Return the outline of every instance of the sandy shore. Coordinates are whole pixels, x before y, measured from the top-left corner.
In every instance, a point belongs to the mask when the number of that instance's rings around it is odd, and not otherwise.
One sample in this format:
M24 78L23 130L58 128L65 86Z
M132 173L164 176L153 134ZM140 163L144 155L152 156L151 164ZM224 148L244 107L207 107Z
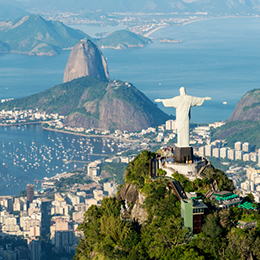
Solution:
M8 127L15 126L27 125L36 124L41 124L47 122L45 121L39 121L37 122L23 122L19 123L7 124L0 124L0 126Z
M88 134L72 132L64 130L54 129L50 128L46 128L42 126L42 127L44 130L58 132L68 134L82 136L88 138L86 137L103 138L109 138L118 140L128 142L137 143L140 141L138 140L134 140L118 137L116 137L112 135L100 135L102 134L98 135Z
M159 27L158 27L149 32L145 34L144 33L144 37L148 37L153 33L160 29L161 29L169 26L161 26Z
M235 18L248 18L253 17L255 16L239 16L229 15L231 16L217 17L200 18L192 20L178 24L170 26L166 26L168 25L158 27L143 35L146 37L148 37L155 32L160 29L167 27L179 26L181 26L179 25L184 26L191 23L199 21L207 20L218 19ZM257 18L258 18L260 17L255 17Z

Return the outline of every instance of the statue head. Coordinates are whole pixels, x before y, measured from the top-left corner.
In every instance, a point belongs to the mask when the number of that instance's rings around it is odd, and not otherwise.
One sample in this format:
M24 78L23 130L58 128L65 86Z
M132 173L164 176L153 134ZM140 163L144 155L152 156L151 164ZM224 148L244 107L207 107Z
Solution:
M186 91L184 87L181 87L180 90L180 94L181 96L186 95Z

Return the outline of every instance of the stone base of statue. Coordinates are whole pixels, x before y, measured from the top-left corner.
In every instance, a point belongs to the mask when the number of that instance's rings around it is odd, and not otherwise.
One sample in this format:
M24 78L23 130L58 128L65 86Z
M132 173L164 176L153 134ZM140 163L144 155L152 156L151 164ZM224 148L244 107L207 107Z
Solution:
M177 163L193 163L193 148L191 147L175 147L174 154L176 164Z

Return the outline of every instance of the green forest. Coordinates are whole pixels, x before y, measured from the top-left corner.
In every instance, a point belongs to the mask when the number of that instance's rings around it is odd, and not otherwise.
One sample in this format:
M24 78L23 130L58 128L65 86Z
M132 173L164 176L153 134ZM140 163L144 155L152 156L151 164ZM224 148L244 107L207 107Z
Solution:
M259 130L260 126L260 123L256 121L232 121L234 122L229 122L219 128L211 129L211 133L212 141L219 139L225 139L226 142L228 147L234 147L235 142L239 141L243 143L245 142L249 142L249 143L254 145L255 146L251 149L256 149L260 148L260 134Z
M233 207L228 210L224 209L217 210L213 202L206 198L203 202L209 207L203 221L202 232L194 236L189 229L183 228L181 215L180 204L177 198L167 187L168 179L161 177L154 180L149 179L149 159L155 155L151 152L143 151L128 165L124 175L126 183L133 185L140 193L145 194L145 200L141 206L147 214L146 220L142 225L136 220L120 219L120 207L126 202L116 198L103 198L100 207L92 206L86 211L83 223L79 226L79 230L83 231L84 236L80 241L73 260L83 260L92 259L96 260L115 259L180 259L184 260L223 259L260 259L260 229L259 225L260 215L258 211ZM178 180L184 190L195 191L205 193L210 180L217 180L220 190L227 190L231 191L235 188L232 183L223 172L213 168L208 170L206 179L191 182L180 174L174 174L174 178ZM258 220L258 226L250 230L237 228L237 220ZM135 206L135 202L129 200L128 204L131 209ZM122 184L118 193L124 188ZM249 195L248 200L253 199Z

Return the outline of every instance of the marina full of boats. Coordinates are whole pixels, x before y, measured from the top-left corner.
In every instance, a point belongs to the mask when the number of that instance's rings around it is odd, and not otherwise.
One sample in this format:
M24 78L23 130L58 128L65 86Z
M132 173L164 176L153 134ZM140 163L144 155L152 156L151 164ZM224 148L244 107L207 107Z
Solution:
M90 162L104 157L105 156L125 150L126 146L118 140L106 138L92 137L86 137L50 131L43 130L41 125L25 125L21 126L0 127L1 144L0 161L0 195L13 195L17 194L26 187L27 183L32 183L40 185L39 181L46 177L51 177L58 173L67 172L74 169L81 168Z

